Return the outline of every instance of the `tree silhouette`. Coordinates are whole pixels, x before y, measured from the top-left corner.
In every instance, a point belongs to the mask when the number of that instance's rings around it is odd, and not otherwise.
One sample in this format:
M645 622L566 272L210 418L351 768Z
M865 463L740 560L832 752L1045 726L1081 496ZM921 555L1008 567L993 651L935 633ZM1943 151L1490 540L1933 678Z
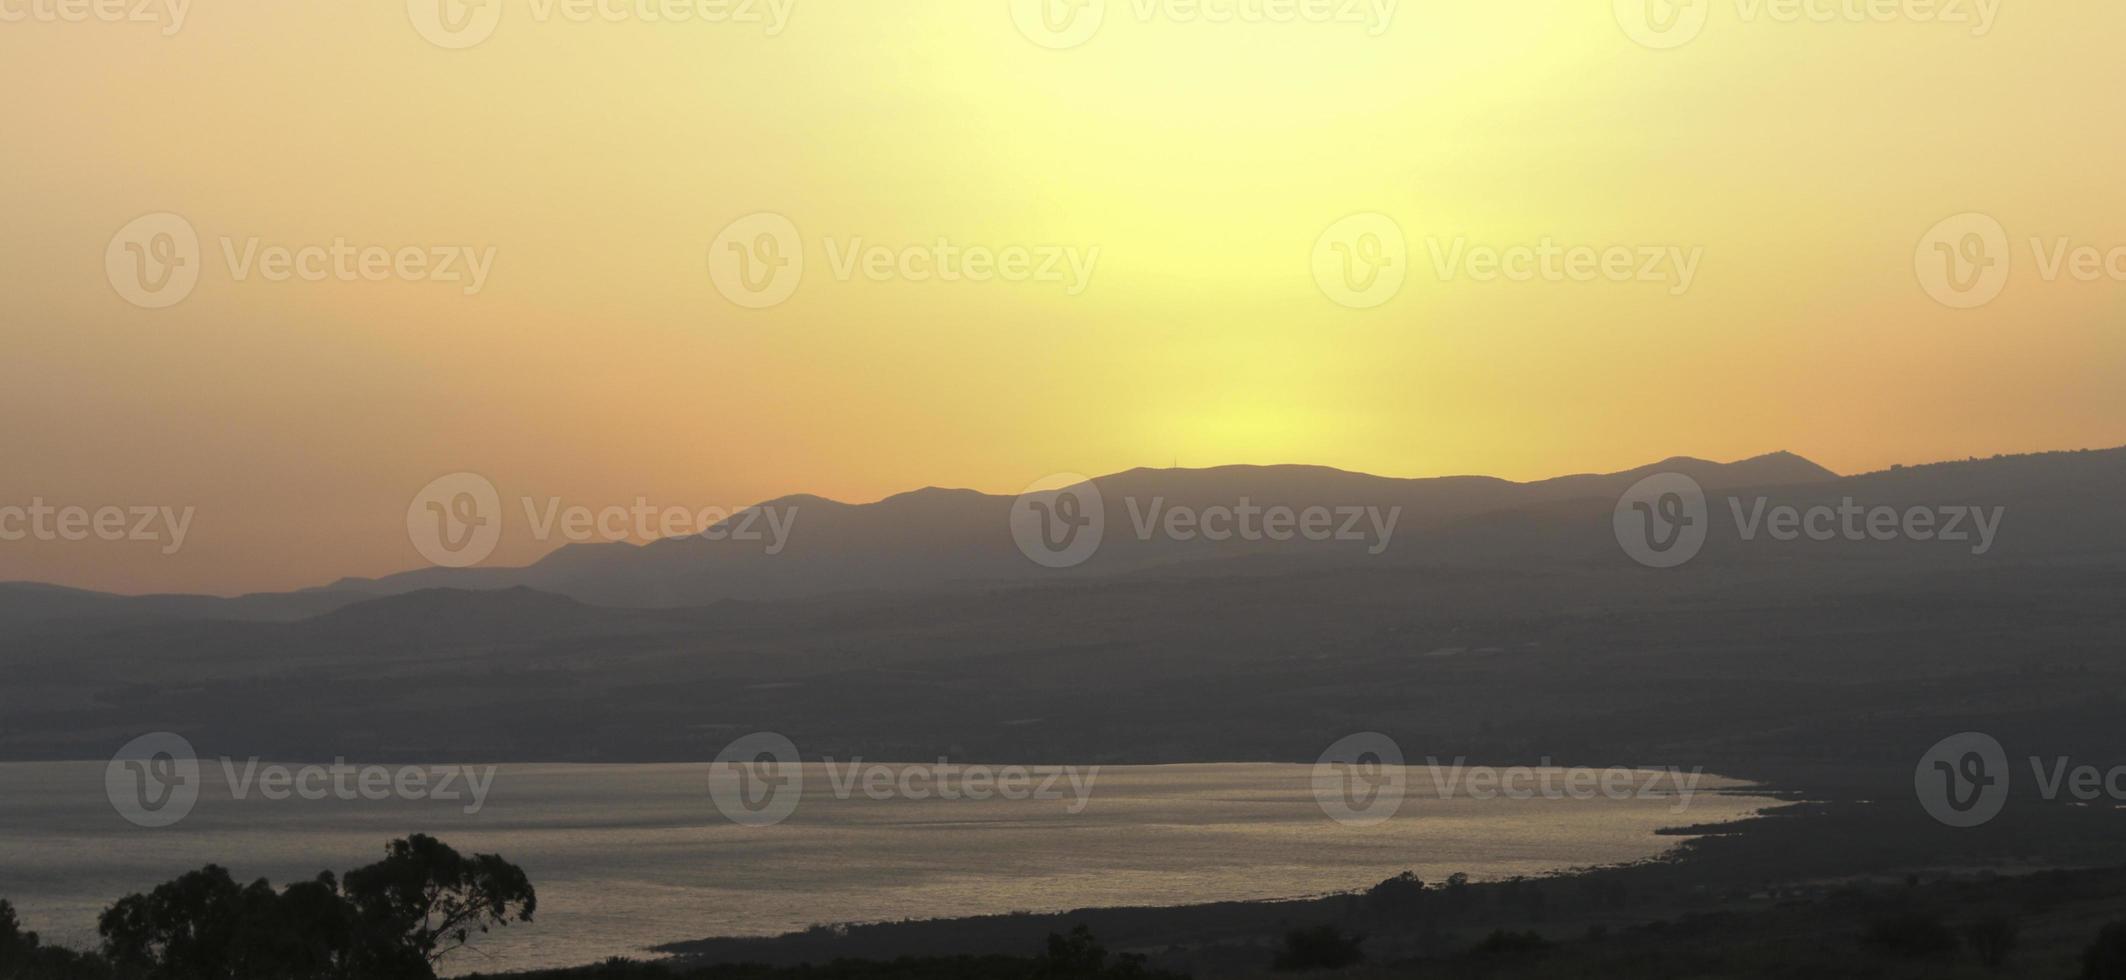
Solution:
M1370 888L1366 894L1367 901L1376 912L1383 915L1416 915L1422 912L1426 897L1426 884L1412 871L1407 870L1394 877L1384 880Z
M1284 948L1273 960L1273 968L1280 971L1294 971L1341 968L1363 962L1364 953L1361 947L1364 937L1356 934L1346 934L1331 923L1295 930L1287 934Z
M1474 953L1482 955L1505 955L1541 952L1549 948L1549 943L1536 931L1516 932L1500 929L1495 930L1473 948Z
M24 932L21 928L15 910L9 901L0 898L0 976L11 976L24 969L39 944L39 936L34 932Z
M23 930L11 903L0 898L0 976L12 980L109 980L112 972L103 960L58 947L43 946L37 933Z
M2126 980L2126 921L2107 925L2100 933L2097 939L2085 952L2083 958L2083 980Z
M276 892L265 879L241 887L221 866L209 865L142 894L128 895L106 910L98 923L105 955L123 974L155 980L353 980L432 980L436 963L449 952L468 945L474 932L532 918L537 898L523 870L494 855L463 856L430 836L418 835L389 843L385 860L336 878L329 871Z
M1082 924L1075 927L1068 936L1053 934L1048 935L1046 951L1034 973L1037 980L1161 980L1181 980L1173 975L1147 970L1144 956L1133 954L1121 954L1109 965L1109 952L1100 945L1088 927Z
M257 931L242 921L258 911L261 899L257 889L270 894L270 887L262 880L254 884L249 897L223 867L211 864L197 871L189 872L146 893L126 896L105 911L98 922L106 956L122 970L140 972L149 977L196 978L203 980L232 980L251 975L246 970L264 966L238 940L255 938Z
M468 945L474 932L485 933L493 926L506 926L512 921L531 922L537 906L536 893L523 870L493 854L476 854L466 857L432 837L418 834L388 844L386 860L346 874L342 891L367 929L398 938L402 948L432 966L448 953Z
M1989 969L1998 970L2005 964L2006 960L2018 943L2020 929L2013 920L2003 916L1992 916L1969 925L1963 931L1964 937L1981 963Z

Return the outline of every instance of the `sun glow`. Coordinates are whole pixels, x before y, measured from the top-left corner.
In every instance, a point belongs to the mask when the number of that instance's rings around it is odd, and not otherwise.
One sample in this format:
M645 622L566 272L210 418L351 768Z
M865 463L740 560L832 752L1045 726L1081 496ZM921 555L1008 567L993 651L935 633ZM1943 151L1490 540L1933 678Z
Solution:
M1678 453L1735 458L1786 447L1845 471L1945 456L2119 443L2126 348L2113 282L2043 281L2027 257L1984 310L1947 309L1914 282L1914 244L1946 216L1981 210L2012 235L2103 247L2123 243L2118 127L2102 126L2124 70L2109 53L2126 8L2019 6L1991 24L1739 21L1725 4L1691 43L1665 51L1636 44L1606 3L1330 5L1320 19L1215 21L1171 4L1114 2L1084 44L1052 50L1020 31L1006 2L754 4L768 20L569 17L507 2L491 37L456 51L425 39L400 4L199 5L169 37L156 25L30 21L0 25L0 72L22 96L0 105L8 219L0 250L10 281L0 411L43 421L1 435L3 495L198 505L197 543L166 561L119 551L0 548L0 574L128 589L273 589L418 563L396 526L409 495L440 473L480 471L508 490L602 506L649 494L678 504L736 506L794 491L861 501L928 484L1011 492L1041 474L1171 464L1310 462L1395 475L1486 472L1515 479L1632 466ZM482 288L404 278L238 279L228 255L337 242L495 250ZM131 306L106 282L105 251L127 222L161 211L184 215L202 239L198 289L168 310ZM1692 282L1485 278L1453 255L1543 244L1701 249ZM1377 307L1340 306L1309 265L1324 229L1351 214L1388 215L1407 243L1405 283ZM731 303L713 282L711 245L731 223L764 212L788 219L806 266L801 286L763 310ZM836 255L950 247L1097 252L1077 284L1041 276L871 277ZM541 549L517 542L496 560L529 560ZM2021 180L2036 154L2053 180Z

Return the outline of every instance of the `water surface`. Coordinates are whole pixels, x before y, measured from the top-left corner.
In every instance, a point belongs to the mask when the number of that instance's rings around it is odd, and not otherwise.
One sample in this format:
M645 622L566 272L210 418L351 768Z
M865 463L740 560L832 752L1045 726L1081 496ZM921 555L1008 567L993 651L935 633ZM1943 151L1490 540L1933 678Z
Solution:
M827 772L808 764L798 809L782 824L750 828L727 821L710 802L707 765L503 765L481 812L466 814L467 801L234 798L218 764L202 764L203 792L190 814L175 826L143 830L122 818L106 797L103 763L0 764L0 896L13 900L29 928L65 945L93 946L95 916L113 900L211 862L225 865L241 882L263 876L277 884L373 862L389 838L425 831L464 851L496 852L525 867L539 892L537 921L498 932L447 964L450 972L579 965L673 941L713 936L774 934L822 923L1295 897L1364 887L1407 868L1432 881L1460 870L1480 880L1648 858L1678 843L1657 829L1735 819L1770 804L1770 800L1711 792L1736 785L1708 777L1686 807L1672 791L1627 799L1472 798L1466 785L1446 792L1423 766L1407 769L1407 797L1393 818L1368 827L1332 821L1317 803L1308 765L1236 764L1101 768L1080 813L1071 799L970 800L838 798Z

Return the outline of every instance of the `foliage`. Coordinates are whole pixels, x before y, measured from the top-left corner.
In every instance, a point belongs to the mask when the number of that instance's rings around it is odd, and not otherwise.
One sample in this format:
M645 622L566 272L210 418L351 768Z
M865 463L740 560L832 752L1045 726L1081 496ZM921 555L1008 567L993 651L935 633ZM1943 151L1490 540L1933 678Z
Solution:
M2083 954L2083 980L2126 980L2126 922L2118 922L2106 926L2095 941Z
M1517 932L1501 929L1493 932L1473 948L1473 952L1480 955L1515 954L1537 952L1547 949L1549 944L1541 935L1533 931Z
M110 968L102 959L65 949L42 945L37 933L22 930L15 910L10 902L0 898L0 977L9 980L108 980L111 976Z
M1921 912L1904 912L1877 919L1870 924L1865 938L1868 943L1900 956L1915 958L1943 956L1955 951L1958 944L1957 936L1936 916Z
M1075 927L1068 936L1050 934L1047 939L1046 952L1035 972L1035 977L1043 979L1082 978L1089 980L1156 980L1163 975L1147 970L1144 956L1133 954L1121 954L1111 966L1108 962L1109 954L1097 941L1088 927L1082 924Z
M328 921L313 921L304 914L316 889L291 886L287 893L278 893L263 879L242 887L219 865L207 865L143 894L127 895L104 912L99 923L106 957L123 972L161 980L218 980L268 976L305 980L343 976L352 935Z
M387 845L387 859L336 879L329 871L276 892L263 878L241 887L224 868L212 864L141 894L127 895L105 911L98 923L105 957L121 974L155 980L249 980L263 976L284 980L428 980L441 957L468 944L473 934L510 921L531 921L537 897L524 872L495 855L463 856L430 836L414 835Z
M0 972L14 967L23 961L38 947L39 939L37 933L22 931L15 910L10 902L0 898Z
M1987 917L1964 927L1963 937L1981 963L1989 969L1999 970L2018 944L2020 930L2014 919L1997 915Z
M513 980L1030 980L1188 980L1181 975L1149 970L1141 956L1126 954L1112 956L1099 944L1087 926L1079 925L1067 935L1049 934L1043 954L1036 958L1001 956L902 957L890 960L838 958L827 962L778 967L755 963L726 963L687 965L680 961L648 963L615 958L594 966L513 976Z
M1406 870L1397 876L1384 880L1366 891L1366 900L1375 911L1384 915L1412 915L1420 913L1424 908L1426 896L1426 884L1414 872Z
M430 966L452 951L468 945L474 932L487 933L491 926L506 926L510 921L531 922L537 906L536 893L523 870L493 854L477 854L466 857L432 837L418 834L389 844L385 861L347 873L343 893L368 932L395 937L405 953L418 955Z
M1355 934L1347 934L1331 923L1294 930L1287 934L1284 949L1274 958L1273 967L1280 971L1299 971L1321 969L1335 969L1358 964L1365 959L1361 945L1365 937Z

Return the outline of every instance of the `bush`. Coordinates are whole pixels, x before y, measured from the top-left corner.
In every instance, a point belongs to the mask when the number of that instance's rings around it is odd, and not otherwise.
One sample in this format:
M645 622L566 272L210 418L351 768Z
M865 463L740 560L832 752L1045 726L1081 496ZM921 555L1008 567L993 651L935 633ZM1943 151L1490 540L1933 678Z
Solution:
M1364 954L1361 946L1364 937L1356 934L1346 934L1331 923L1295 930L1287 934L1284 949L1273 960L1273 968L1280 971L1297 971L1340 968L1364 962Z

